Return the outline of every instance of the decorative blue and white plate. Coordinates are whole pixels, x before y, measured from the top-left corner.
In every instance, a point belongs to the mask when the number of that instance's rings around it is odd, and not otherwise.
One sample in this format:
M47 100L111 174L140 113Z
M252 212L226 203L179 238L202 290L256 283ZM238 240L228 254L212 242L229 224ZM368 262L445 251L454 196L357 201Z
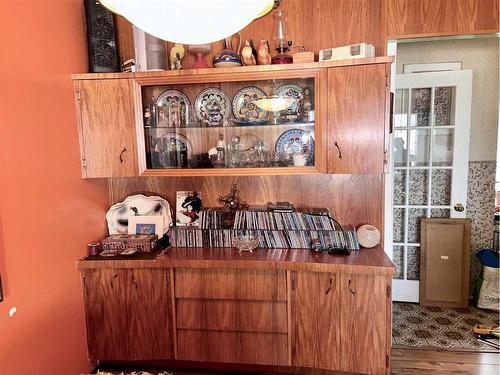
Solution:
M167 106L172 103L175 103L183 106L187 114L190 103L191 104L187 96L181 91L172 89L173 90L168 90L159 95L157 101L156 99L156 103L159 107L162 106Z
M190 141L183 135L175 132L171 132L164 135L160 137L159 142L163 144L166 148L170 145L174 146L178 151L187 150L187 155L190 160L192 152L192 147Z
M260 108L253 102L262 98L267 98L267 94L261 89L255 86L246 86L239 90L234 96L232 102L232 111L236 120L236 124L243 125L251 125L262 124L268 122L268 112Z
M313 133L308 132L301 129L291 129L282 133L276 142L275 147L275 151L279 153L294 154L308 154L308 165L313 164L314 158L314 137Z
M229 119L230 113L230 100L226 93L222 89L211 87L213 88L206 88L199 93L195 100L195 106L196 114L199 119L204 125L213 126L223 126L224 122Z
M303 107L304 89L300 86L296 84L290 83L279 86L275 91L275 95L282 98L289 98L296 99L292 105L286 109L281 111L279 116L281 122L296 122L301 119Z

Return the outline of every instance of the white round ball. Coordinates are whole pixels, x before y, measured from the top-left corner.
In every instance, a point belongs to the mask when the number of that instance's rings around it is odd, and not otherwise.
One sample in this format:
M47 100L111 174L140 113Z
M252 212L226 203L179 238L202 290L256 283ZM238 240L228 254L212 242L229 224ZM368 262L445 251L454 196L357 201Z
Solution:
M380 243L381 235L377 228L368 224L360 226L357 230L357 238L360 246L367 248L372 248L376 246Z

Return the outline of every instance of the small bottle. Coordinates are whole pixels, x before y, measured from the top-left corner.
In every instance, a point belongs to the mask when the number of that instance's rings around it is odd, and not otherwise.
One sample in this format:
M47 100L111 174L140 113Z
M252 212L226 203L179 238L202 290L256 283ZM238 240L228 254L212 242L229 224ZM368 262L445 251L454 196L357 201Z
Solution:
M153 96L149 105L150 122L149 122L151 127L157 127L158 125L158 106L157 106L155 97Z

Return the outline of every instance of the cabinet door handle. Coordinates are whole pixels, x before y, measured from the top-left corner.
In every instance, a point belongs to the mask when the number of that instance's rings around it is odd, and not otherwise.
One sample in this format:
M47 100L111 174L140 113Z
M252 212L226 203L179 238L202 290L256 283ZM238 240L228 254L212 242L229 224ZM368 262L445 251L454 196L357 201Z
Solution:
M123 163L124 162L123 155L127 150L126 147L124 147L119 156L120 163Z
M330 292L332 288L333 283L333 279L330 277L329 281L329 285L325 292L325 295L328 295Z
M351 293L355 296L357 295L357 292L355 291L351 288L352 280L353 279L349 279L348 288Z
M136 280L135 276L132 276L133 283L135 287L135 289L138 289L138 284Z
M338 151L338 158L341 159L342 159L342 154L341 149L337 142L334 143L334 144L336 147Z

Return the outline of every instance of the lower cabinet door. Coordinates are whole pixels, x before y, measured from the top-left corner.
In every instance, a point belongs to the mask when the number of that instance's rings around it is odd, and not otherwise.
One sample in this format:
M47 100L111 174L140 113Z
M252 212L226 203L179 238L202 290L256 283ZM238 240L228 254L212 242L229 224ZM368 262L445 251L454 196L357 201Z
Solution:
M390 300L390 291L387 278L383 276L352 274L354 275L342 274L340 278L340 294L342 305L340 321L341 351L341 371L368 374L385 374L388 370L388 360L390 344L391 311Z
M291 291L290 299L291 313L291 341L292 345L291 356L291 365L296 366L329 369L340 369L340 304L339 275L335 274L294 271L290 271Z
M85 305L85 313L89 359L128 360L168 359L174 358L172 332L172 326L169 269L89 269L82 271L82 280Z

